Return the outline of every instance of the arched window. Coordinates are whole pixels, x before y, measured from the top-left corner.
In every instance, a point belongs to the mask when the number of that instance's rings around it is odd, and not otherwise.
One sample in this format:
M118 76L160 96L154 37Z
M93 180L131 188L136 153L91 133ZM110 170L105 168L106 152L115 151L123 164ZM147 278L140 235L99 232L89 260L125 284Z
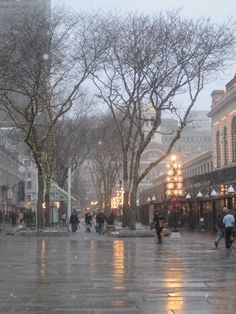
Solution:
M235 161L236 161L236 117L235 115L232 121L232 160Z
M228 155L229 157L228 150L228 139L227 128L225 125L224 130L223 136L224 140L224 159L225 165L227 165L229 161Z
M221 165L221 153L220 138L220 133L221 132L217 131L216 136L216 159L217 167L220 167Z

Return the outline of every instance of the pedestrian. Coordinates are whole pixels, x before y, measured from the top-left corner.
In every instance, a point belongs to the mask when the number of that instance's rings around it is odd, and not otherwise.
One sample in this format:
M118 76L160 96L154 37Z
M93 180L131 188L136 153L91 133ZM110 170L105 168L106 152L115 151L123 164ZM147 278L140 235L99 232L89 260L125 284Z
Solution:
M19 224L23 224L24 218L24 216L23 212L20 212L19 215Z
M155 222L155 226L157 238L158 241L157 244L162 244L162 240L161 233L163 229L165 220L163 216L160 214L159 210L156 210L154 214L154 216L153 221Z
M97 230L97 231L99 235L104 234L105 230L104 232L104 225L106 220L107 222L107 219L103 210L99 210L99 212L96 216Z
M77 215L76 211L73 211L73 212L70 218L69 225L71 225L72 231L72 233L75 233L77 231L78 227L78 225L80 222Z
M85 228L86 228L85 232L91 232L92 222L92 218L93 218L90 212L88 211L85 215Z
M223 219L226 214L228 210L228 208L227 207L223 207L222 212L217 215L216 220L216 224L217 232L216 237L214 242L215 248L218 248L219 243L224 237L224 226Z
M62 226L66 226L66 215L64 212L62 215Z
M234 230L235 220L234 216L230 213L228 208L226 208L226 214L223 219L223 223L225 228L224 230L225 234L225 246L228 250L231 247L234 239Z

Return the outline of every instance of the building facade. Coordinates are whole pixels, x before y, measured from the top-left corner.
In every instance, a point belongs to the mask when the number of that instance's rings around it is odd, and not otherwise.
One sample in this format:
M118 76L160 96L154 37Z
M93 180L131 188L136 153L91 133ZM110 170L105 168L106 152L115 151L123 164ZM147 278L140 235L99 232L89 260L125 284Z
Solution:
M225 90L212 91L212 102L211 109L207 116L211 118L212 131L212 149L206 151L187 161L182 163L183 185L183 195L178 197L179 217L185 216L185 223L189 226L195 228L200 225L200 218L203 223L205 229L215 230L216 215L226 206L233 210L236 215L236 118L236 75L234 78L227 83ZM141 211L146 214L141 214L140 217L150 215L150 205L147 201L147 195L153 195L152 199L156 200L152 204L153 208L159 208L165 211L169 210L166 207L168 204L165 193L166 189L166 175L163 175L153 181L153 187L145 191L140 194L141 206ZM150 218L145 217L144 222L146 225Z
M26 205L25 200L25 179L26 169L22 163L18 161L15 157L4 150L0 149L0 204L1 220L4 216L8 221L13 213L19 213L23 209L24 209Z
M213 151L213 163L214 169L217 169L235 164L236 166L236 74L233 79L228 83L226 85L226 90L216 90L212 92L212 101L211 110L208 115L212 121L212 129Z

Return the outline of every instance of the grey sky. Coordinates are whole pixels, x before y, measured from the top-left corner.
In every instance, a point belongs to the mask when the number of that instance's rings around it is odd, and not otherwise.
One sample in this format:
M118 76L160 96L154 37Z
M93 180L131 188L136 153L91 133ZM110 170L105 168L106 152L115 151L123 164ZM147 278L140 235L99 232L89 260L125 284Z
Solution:
M181 15L188 17L195 18L203 16L209 17L216 22L223 22L227 18L235 15L236 9L236 0L226 0L222 1L218 0L199 0L195 1L191 0L52 0L52 5L62 5L62 4L75 10L95 10L97 9L105 11L114 11L114 10L123 12L132 11L140 11L140 12L152 14L174 9L181 9ZM213 89L224 89L226 83L231 79L236 68L236 59L235 63L230 66L225 72L220 74L218 79L206 86L200 97L197 106L194 108L209 110L211 103L210 94Z

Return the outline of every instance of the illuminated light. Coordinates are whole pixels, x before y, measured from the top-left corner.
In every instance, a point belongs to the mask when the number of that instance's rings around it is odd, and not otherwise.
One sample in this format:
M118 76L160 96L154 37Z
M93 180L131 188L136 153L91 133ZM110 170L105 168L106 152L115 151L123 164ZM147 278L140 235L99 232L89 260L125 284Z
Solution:
M173 165L173 169L174 167L176 169L178 166L175 162Z
M181 190L179 190L179 194L180 196L183 195L183 191Z
M229 115L231 115L236 113L236 109L235 109L228 114Z
M174 184L173 183L169 183L168 186L169 189L173 189L174 188Z
M181 174L181 170L178 170L177 173L179 176Z
M221 123L218 121L215 123L214 124L215 127L217 125Z
M223 122L226 118L227 120L227 116L225 116L221 118L220 121Z
M168 175L173 175L174 171L173 173L173 170L169 170L168 173Z
M57 201L53 203L54 207L56 208L60 208L60 203L61 202Z
M179 183L177 184L178 188L182 188L183 183L182 185L182 183Z
M172 161L175 161L177 157L175 156L177 155L172 155L171 158Z

